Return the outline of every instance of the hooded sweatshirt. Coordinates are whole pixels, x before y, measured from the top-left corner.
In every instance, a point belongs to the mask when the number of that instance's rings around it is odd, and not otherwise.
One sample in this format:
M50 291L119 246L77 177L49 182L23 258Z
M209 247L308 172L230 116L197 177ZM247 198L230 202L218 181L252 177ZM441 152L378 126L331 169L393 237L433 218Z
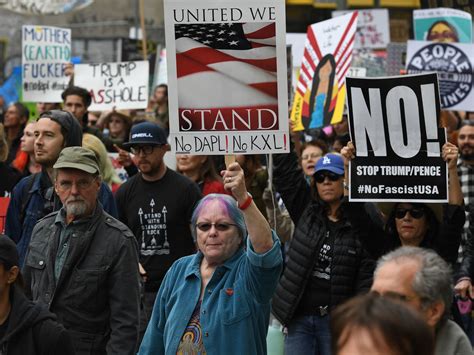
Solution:
M56 321L56 316L47 310L44 306L34 303L26 298L24 294L19 290L17 286L13 286L10 292L10 297L11 309L8 321L8 327L5 335L0 341L0 354L13 355L20 355L26 354L30 355L43 354L66 354L64 355L74 354L71 338L64 327Z

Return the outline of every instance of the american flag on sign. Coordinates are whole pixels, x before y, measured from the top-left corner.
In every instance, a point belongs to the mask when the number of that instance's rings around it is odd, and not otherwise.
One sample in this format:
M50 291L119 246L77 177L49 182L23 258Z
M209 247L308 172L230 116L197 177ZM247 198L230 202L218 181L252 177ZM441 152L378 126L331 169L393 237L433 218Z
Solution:
M213 130L217 131L238 130L278 129L277 65L276 54L275 23L222 23L218 24L195 24L175 25L176 51L176 62L178 83L179 131L190 131Z

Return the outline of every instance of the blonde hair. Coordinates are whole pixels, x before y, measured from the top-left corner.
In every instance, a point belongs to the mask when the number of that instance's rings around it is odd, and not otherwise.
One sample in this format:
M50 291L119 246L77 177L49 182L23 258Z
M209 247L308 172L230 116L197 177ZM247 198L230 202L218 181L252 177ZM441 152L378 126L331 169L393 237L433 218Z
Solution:
M122 182L112 165L112 163L109 157L105 146L100 139L95 136L91 134L83 134L82 144L84 148L87 148L93 151L96 156L99 163L99 167L100 171L103 181L107 183L109 187L114 183L121 184Z
M7 142L4 128L3 124L0 123L0 162L4 162L6 161L8 157L9 151L8 143Z

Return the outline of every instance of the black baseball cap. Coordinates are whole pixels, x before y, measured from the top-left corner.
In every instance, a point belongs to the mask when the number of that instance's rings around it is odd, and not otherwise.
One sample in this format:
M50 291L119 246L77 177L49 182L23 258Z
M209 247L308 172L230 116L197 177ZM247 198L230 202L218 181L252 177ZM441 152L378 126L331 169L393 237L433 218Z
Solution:
M15 243L8 237L6 235L0 234L0 262L9 267L15 266L19 266L19 255Z
M151 122L147 121L134 125L131 130L129 142L123 144L124 147L131 147L137 145L162 145L167 144L166 133L158 124Z

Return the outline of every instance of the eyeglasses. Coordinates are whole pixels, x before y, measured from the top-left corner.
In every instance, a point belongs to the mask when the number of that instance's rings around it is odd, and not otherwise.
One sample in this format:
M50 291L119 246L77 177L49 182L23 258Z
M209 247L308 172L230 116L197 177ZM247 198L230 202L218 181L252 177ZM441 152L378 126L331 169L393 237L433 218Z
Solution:
M74 183L70 181L60 181L57 183L57 187L59 191L64 192L69 191L71 190L73 185L75 184L78 190L84 190L90 187L91 185L95 180L95 178L91 179L82 179Z
M321 157L321 154L315 153L311 153L313 154L308 154L302 155L301 159L304 160L315 159Z
M421 207L413 207L408 209L402 208L397 208L395 211L395 218L400 219L401 219L405 217L407 212L409 212L412 217L416 219L420 219L421 218L425 215L425 210Z
M196 227L200 230L204 232L208 231L214 226L216 230L223 232L228 230L233 226L238 226L235 224L223 222L213 223L206 222L196 223Z
M388 298L394 300L398 301L407 302L407 303L411 302L417 298L417 296L410 296L396 292L392 291L388 291L381 294L380 293L376 291L372 291L372 293L376 294L379 296Z
M343 176L334 173L330 171L323 171L316 173L314 176L314 178L317 183L322 183L325 181L326 177L331 181L333 181L333 182L338 180Z
M131 152L135 155L139 155L141 150L145 155L147 155L151 154L156 146L152 145L146 145L142 146L137 146L131 147Z

